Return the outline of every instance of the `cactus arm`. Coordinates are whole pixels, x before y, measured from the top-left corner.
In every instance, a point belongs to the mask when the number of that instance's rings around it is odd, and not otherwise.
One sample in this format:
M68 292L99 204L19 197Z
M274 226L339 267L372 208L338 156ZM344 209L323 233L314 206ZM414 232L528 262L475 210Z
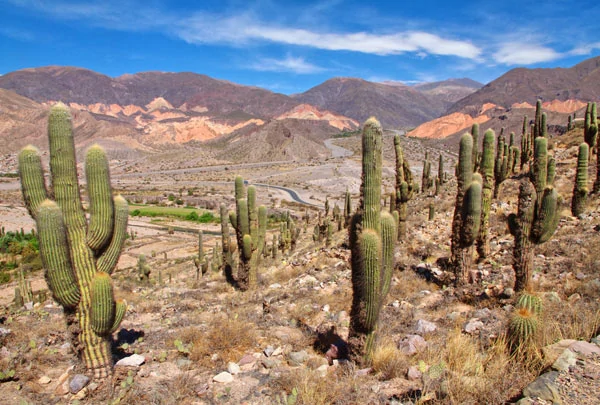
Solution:
M393 216L386 212L381 212L381 228L382 250L382 263L381 282L382 288L381 295L382 299L387 296L391 285L391 281L394 268L394 250L396 237L397 233L396 220ZM380 306L384 303L381 301Z
M110 276L103 272L98 272L92 280L91 289L91 299L92 305L90 313L90 322L93 330L99 335L104 335L110 332L114 323L115 311L115 305L114 294Z
M106 273L111 274L116 266L126 238L128 219L129 214L127 201L122 196L118 195L113 198L114 212L114 228L110 242L107 248L97 260L97 270Z
M539 211L534 223L531 235L532 241L537 244L545 243L554 233L557 227L559 218L558 207L558 193L552 186L547 186L543 193Z
M114 320L113 324L111 328L110 333L112 333L116 331L120 325L123 319L127 309L127 304L125 300L117 300L115 303L115 307Z
M46 200L39 206L37 220L37 226L40 244L40 253L44 265L46 278L50 290L58 303L67 308L74 308L79 302L81 296L76 277L71 267L70 253L68 247L62 213L59 207L52 200Z
M588 192L588 188L587 184L588 180L588 172L589 146L585 142L580 144L578 154L576 178L574 184L571 210L572 208L572 214L577 217L582 214L585 210L586 201Z
M491 203L494 188L495 140L495 134L491 129L485 132L483 140L483 148L480 169L483 181L481 195L481 221L477 238L477 251L480 258L486 258L490 252L488 236L489 232L489 219Z
M35 219L36 218L37 210L41 203L48 197L39 151L33 145L28 145L19 153L18 158L19 174L21 183L23 198L30 215Z
M87 150L85 165L85 171L87 182L87 186L90 203L90 217L88 225L87 239L87 243L90 248L95 251L99 251L109 243L111 238L114 226L114 207L110 182L109 167L107 159L103 149L98 145L94 145Z

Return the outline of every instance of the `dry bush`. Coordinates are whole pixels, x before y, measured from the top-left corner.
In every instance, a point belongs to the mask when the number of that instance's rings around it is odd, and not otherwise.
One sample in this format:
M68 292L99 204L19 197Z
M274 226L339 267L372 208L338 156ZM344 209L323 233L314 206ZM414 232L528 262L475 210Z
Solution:
M373 370L381 380L388 380L405 375L409 364L408 357L399 350L394 343L390 341L391 342L381 342L375 350L373 354L372 365Z
M196 361L200 364L208 367L216 365L211 360L213 355L218 355L217 366L226 364L231 361L237 362L244 354L254 348L256 341L255 326L237 317L230 318L223 316L216 316L207 326L206 332L193 336L193 345L190 356L191 360Z
M600 332L600 303L595 300L586 300L582 299L574 303L562 302L551 302L548 300L544 300L544 308L542 316L541 329L540 335L543 336L542 345L548 345L562 339L589 340Z
M428 364L443 364L445 369L447 394L443 402L453 404L504 404L507 398L512 398L533 378L534 374L530 372L510 354L507 344L503 338L498 338L489 348L485 349L476 338L462 334L460 327L450 331L446 338L431 346L426 355Z
M360 390L358 386L352 370L339 369L323 378L318 372L315 372L300 368L283 374L271 382L271 386L275 392L279 393L283 392L289 395L295 389L297 393L297 405L318 405L372 403L367 396L370 390Z

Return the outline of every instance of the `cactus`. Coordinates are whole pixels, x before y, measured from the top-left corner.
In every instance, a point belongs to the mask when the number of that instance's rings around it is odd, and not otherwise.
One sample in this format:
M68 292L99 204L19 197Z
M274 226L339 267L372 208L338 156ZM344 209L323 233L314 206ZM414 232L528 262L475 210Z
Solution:
M239 255L239 263L237 277L237 285L243 291L256 288L257 283L259 257L263 249L263 244L265 243L266 225L266 207L261 206L256 210L256 194L254 186L250 186L244 191L244 181L240 176L236 176L235 181L235 187L236 211L234 215L230 215L231 222L235 229L237 238Z
M479 169L480 159L481 156L478 149L479 147L479 123L473 123L471 130L471 135L473 139L472 155L473 173L478 172Z
M457 181L457 194L452 225L451 252L451 261L455 275L455 283L459 285L470 282L470 268L472 263L473 245L478 236L481 220L482 180L480 174L473 174L472 156L473 138L468 132L461 136L459 152L459 160L456 171Z
M522 130L521 144L520 159L520 169L524 170L525 165L529 162L532 156L532 151L530 146L531 144L531 139L532 134L528 132L528 117L524 115Z
M542 302L539 296L527 292L523 292L517 299L515 307L516 309L524 308L526 309L536 316L540 316L542 311Z
M328 220L326 220L327 224L326 239L325 246L328 247L330 246L332 242L333 230L334 223Z
M19 269L19 273L18 288L23 301L23 303L34 302L31 282L26 279L24 270L21 266ZM22 306L24 305L19 305Z
M428 216L428 221L433 221L433 220L435 216L435 206L433 202L432 201L429 205Z
M395 205L399 220L397 228L398 232L397 238L400 239L404 238L406 233L406 224L408 213L408 202L415 196L418 186L413 182L412 175L408 162L404 158L399 135L395 135L394 139L395 153L395 172L396 176L395 191L396 200Z
M112 197L107 159L100 146L92 146L87 153L85 168L90 205L90 218L88 223L80 199L71 117L67 107L59 103L51 108L48 127L52 192L45 187L40 158L33 146L25 147L19 155L19 170L24 200L30 213L36 222L40 243L40 252L48 285L56 301L64 307L68 325L77 325L69 329L72 333L73 345L84 362L87 369L96 379L104 379L112 373L111 340L110 333L117 328L125 312L126 304L113 298L110 275L115 267L126 237L128 212L127 202L120 196Z
M233 274L233 255L236 249L236 245L232 243L230 237L228 220L229 216L225 205L221 203L220 208L221 234L222 246L222 258L220 264L224 275L227 281L231 284L235 284L235 280Z
M352 216L352 209L351 196L348 190L346 190L345 197L344 210L345 226L348 227L350 223L350 220Z
M596 103L594 102L592 103L588 103L586 110L584 125L584 141L588 144L590 152L589 155L590 160L597 142L598 128L597 116Z
M495 162L494 157L495 135L492 129L485 131L483 142L483 148L480 165L480 172L483 180L481 197L482 201L481 214L481 221L477 241L477 252L480 259L483 259L489 256L490 251L488 234L489 230L489 217L492 197L494 186L494 166Z
M547 156L547 138L539 137L535 140L534 155L534 160L530 167L529 176L523 177L519 188L518 207L518 213L509 215L509 227L515 238L515 244L513 254L513 266L515 273L515 291L531 290L531 278L533 267L534 246L546 242L554 233L557 227L560 216L558 206L558 194L552 185L554 178L555 166L553 158Z
M526 351L529 347L536 336L538 329L538 318L533 312L526 308L517 308L510 321L509 328L509 342L514 352L515 351Z
M588 143L580 143L577 164L577 170L573 192L571 209L573 216L578 217L585 211L586 202L588 193L588 188L587 184L588 178L588 160L589 150Z
M196 268L196 280L199 280L200 276L206 274L208 271L209 265L208 260L205 255L203 245L203 232L200 230L198 233L198 255L194 259L194 264Z
M396 238L396 226L392 215L380 209L382 165L382 127L375 118L369 118L364 125L362 133L362 173L361 196L359 209L352 219L349 234L351 250L352 283L353 293L350 328L348 338L349 358L363 365L370 363L374 348L379 312L389 289L394 263L394 246Z
M324 205L325 212L325 216L326 218L329 214L330 206L329 202L328 197L326 197Z
M442 153L439 154L438 169L438 176L437 178L439 182L439 185L443 185L446 181L445 179L444 166L444 161Z
M137 267L138 271L138 277L140 281L148 281L151 273L150 267L148 266L145 255L141 253L138 257Z

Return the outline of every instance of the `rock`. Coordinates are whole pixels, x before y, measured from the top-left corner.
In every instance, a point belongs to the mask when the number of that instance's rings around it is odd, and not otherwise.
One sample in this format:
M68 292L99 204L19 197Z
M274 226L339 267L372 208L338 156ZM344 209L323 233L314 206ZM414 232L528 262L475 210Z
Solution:
M322 311L328 313L330 310L330 306L327 304L322 307Z
M281 284L277 283L275 283L270 285L269 284L269 289L278 289L282 287Z
M7 335L11 334L11 330L7 328L0 327L0 338L6 337Z
M552 365L552 369L559 371L564 371L568 370L570 366L574 366L577 362L577 358L576 354L572 351L567 348L556 360Z
M575 303L580 300L581 300L581 296L579 293L575 293L571 295L567 299L569 303Z
M427 343L423 337L419 335L407 335L403 340L398 343L398 349L402 352L410 356L417 353L422 351L427 347Z
M80 374L76 374L72 379L69 384L69 391L73 394L75 394L82 390L90 381L90 378L84 375Z
M502 298L512 298L515 294L515 293L514 289L510 287L506 287L502 292L503 293L499 296Z
M34 304L33 302L28 302L24 304L25 309L31 311L29 310L33 310Z
M192 361L186 358L178 358L176 362L177 367L181 368L182 369L190 368L192 365Z
M546 346L542 348L542 352L547 365L554 363L558 358L569 346L578 341L570 339L565 339L551 345Z
M321 377L325 377L327 375L329 366L326 364L324 364L320 366L315 370Z
M529 397L525 397L516 402L516 405L535 405L536 403L534 400Z
M263 352L266 357L270 357L273 353L275 350L276 349L272 346L267 346L264 350Z
M478 319L480 318L473 318L467 322L464 327L464 332L471 334L482 328L483 328L484 324L483 322Z
M421 379L422 377L422 373L417 366L410 366L407 372L407 379L410 381L416 381Z
M276 348L271 355L271 357L278 356L282 354L283 354L283 350L280 346Z
M483 319L489 318L493 315L492 314L491 310L487 308L483 308L483 309L476 310L473 316L474 318Z
M392 306L395 308L399 308L400 306L400 302L399 300L395 300L394 302L393 300Z
M302 350L303 351L293 352L289 353L288 358L288 364L292 366L299 366L303 364L307 359L308 358L308 354L306 351Z
M227 368L227 370L230 374L235 375L239 374L241 371L240 367L237 363L231 362L229 362Z
M86 388L81 389L78 393L74 395L72 399L75 400L80 400L84 399L87 395L88 393L88 389Z
M116 366L122 366L137 367L141 365L145 362L145 357L141 355L137 354L132 355L124 358L118 361L115 365Z
M600 346L600 335L596 336L596 337L591 339L591 343L593 343L599 346Z
M43 376L38 379L38 383L43 385L48 384L53 380L47 376Z
M416 331L417 333L422 335L422 334L434 332L437 328L436 324L432 322L421 319L417 321L416 327Z
M575 352L588 357L592 355L592 354L596 354L600 355L600 347L592 343L587 342L583 341L577 341L570 345L569 349Z
M232 375L228 372L225 371L220 373L213 377L213 381L221 383L230 383L234 381L234 379Z
M365 369L360 369L355 371L355 376L366 376L370 373L372 369L370 368L363 368Z
M561 404L562 402L560 399L557 386L554 384L559 374L557 371L551 371L540 376L523 390L523 395L529 397L536 397L540 399L551 401L555 404Z
M280 360L276 358L264 358L262 359L261 360L261 364L267 369L271 369L276 367L280 364Z

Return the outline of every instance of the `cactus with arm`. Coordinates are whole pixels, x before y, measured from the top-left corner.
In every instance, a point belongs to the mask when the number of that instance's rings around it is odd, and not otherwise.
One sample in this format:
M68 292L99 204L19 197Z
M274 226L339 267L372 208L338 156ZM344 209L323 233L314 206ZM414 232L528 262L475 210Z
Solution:
M93 145L87 152L85 167L90 203L90 219L87 223L80 197L71 118L67 107L60 103L52 107L49 118L48 131L50 150L50 167L53 190L49 193L44 183L43 172L37 150L30 146L23 149L19 156L19 167L23 196L29 211L36 221L40 242L40 251L48 284L56 301L64 307L74 348L83 360L88 371L100 380L112 374L111 333L118 328L126 309L125 301L115 301L110 276L116 264L126 236L128 212L127 202L121 196L113 197L110 185L108 162L102 148Z

